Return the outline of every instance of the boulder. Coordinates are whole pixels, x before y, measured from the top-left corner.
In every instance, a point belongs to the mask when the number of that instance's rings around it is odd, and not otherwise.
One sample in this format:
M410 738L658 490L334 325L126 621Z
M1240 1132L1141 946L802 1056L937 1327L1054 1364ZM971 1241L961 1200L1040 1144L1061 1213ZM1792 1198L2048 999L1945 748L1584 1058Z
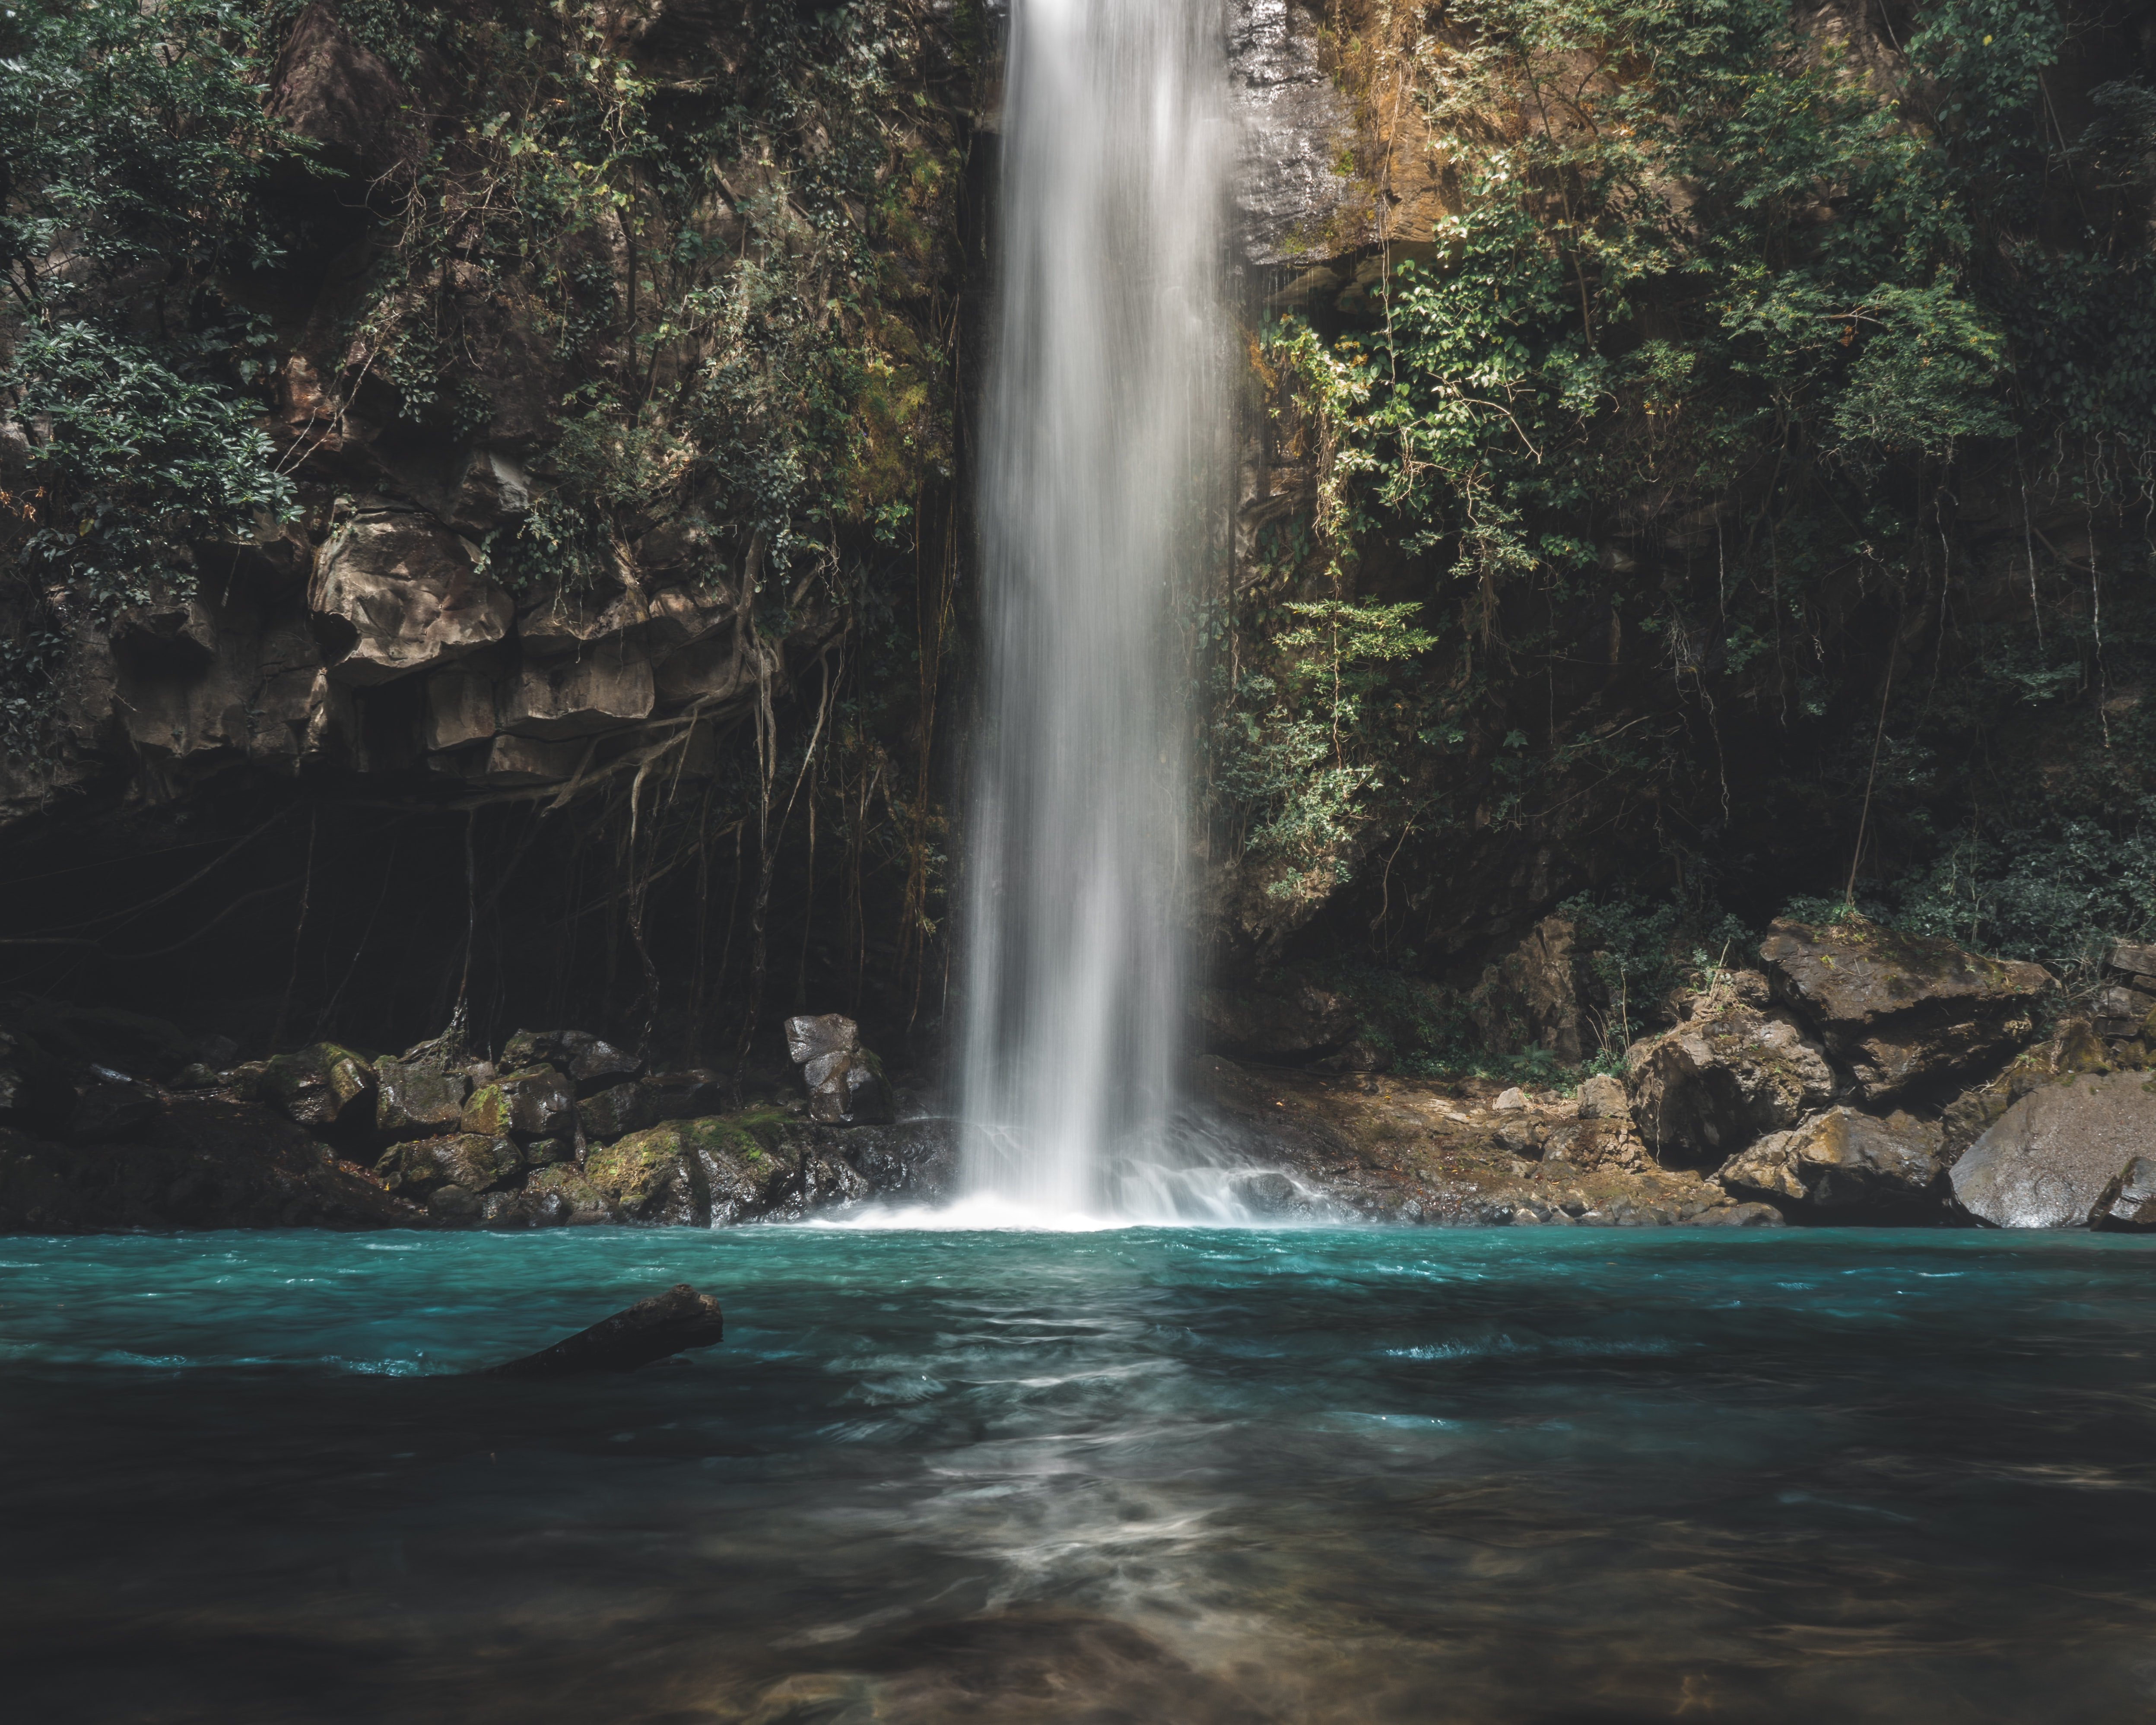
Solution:
M424 1045L397 1060L384 1059L376 1063L377 1096L375 1116L377 1130L385 1137L398 1139L427 1137L459 1128L470 1088L469 1075L446 1051L434 1045Z
M1704 1209L1691 1217L1689 1225L1706 1227L1758 1228L1786 1225L1786 1218L1774 1205L1763 1202L1750 1202Z
M1876 1102L1948 1084L2003 1061L2034 1034L2034 1007L2052 983L2041 966L1982 957L1943 939L1904 935L1858 919L1820 927L1777 921L1761 946L1761 955L1777 997L1801 1014L1831 1051L1852 1070L1861 1097Z
M658 1118L649 1090L634 1082L617 1085L595 1093L577 1103L577 1120L584 1137L590 1142L604 1143L657 1123Z
M1607 1074L1594 1074L1581 1083L1578 1097L1578 1117L1584 1120L1630 1118L1630 1100L1622 1081Z
M591 1188L627 1220L679 1225L705 1225L710 1219L711 1205L704 1167L682 1126L670 1124L651 1128L588 1150L583 1172Z
M887 1123L892 1119L891 1098L875 1057L860 1045L855 1022L838 1014L793 1017L785 1021L789 1054L803 1067L812 1121L834 1125Z
M687 1350L716 1345L723 1337L723 1318L718 1301L680 1283L661 1295L644 1300L542 1351L488 1369L483 1375L516 1378L545 1378L630 1370Z
M321 1041L293 1053L275 1056L267 1064L260 1086L263 1098L296 1123L320 1132L373 1117L377 1087L376 1071L365 1058L338 1045Z
M1793 1130L1770 1134L1725 1163L1717 1175L1722 1185L1740 1195L1761 1194L1816 1211L1907 1210L1932 1199L1943 1170L1939 1155L1943 1136L1940 1127L1899 1112L1883 1118L1840 1106L1806 1121Z
M1628 1055L1630 1110L1642 1137L1659 1155L1702 1163L1722 1160L1762 1134L1786 1130L1831 1100L1835 1079L1823 1052L1786 1013L1752 1004L1764 994L1760 978L1741 975L1722 979L1694 1005L1690 1021L1635 1046Z
M2015 1103L1953 1165L1953 1195L1972 1216L1997 1227L2063 1228L2087 1226L2107 1189L2131 1161L2156 1147L2156 1081L2139 1071L2079 1076L2038 1086Z
M23 1133L0 1130L0 1231L73 1232L121 1229L409 1226L424 1217L416 1207L335 1155L304 1130L263 1104L198 1093L170 1097L143 1137L130 1142L59 1149Z
M460 1120L464 1131L486 1133L509 1133L526 1140L572 1137L576 1122L576 1103L568 1080L552 1065L536 1065L496 1077L475 1089L461 1109Z
M526 1162L521 1148L510 1137L458 1133L395 1145L378 1159L374 1168L387 1190L412 1198L428 1198L441 1187L452 1185L475 1196L473 1214L476 1214L476 1194L506 1189L522 1179Z
M2089 1218L2092 1228L2126 1231L2156 1231L2156 1159L2136 1155L2101 1193Z

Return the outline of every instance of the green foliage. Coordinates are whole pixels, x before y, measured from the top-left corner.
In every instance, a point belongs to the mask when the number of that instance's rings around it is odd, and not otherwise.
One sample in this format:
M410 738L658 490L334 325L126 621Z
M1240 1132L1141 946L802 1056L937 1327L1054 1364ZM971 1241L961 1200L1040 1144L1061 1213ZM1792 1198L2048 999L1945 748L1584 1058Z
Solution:
M1368 819L1368 793L1383 781L1396 741L1369 716L1388 704L1396 666L1430 648L1435 638L1411 622L1420 608L1413 603L1365 606L1330 598L1286 603L1287 625L1272 636L1281 673L1277 678L1254 668L1243 674L1208 734L1210 781L1247 817L1245 844L1254 854L1285 859L1295 871L1267 888L1276 898L1322 892L1350 872L1348 859L1358 829Z
M2156 931L2156 798L2142 798L2111 821L2056 817L2027 827L1998 823L1955 839L1925 869L1895 885L1890 916L1895 925L1912 932L1943 936L1981 952L2040 962L2060 976L2092 975L2111 942L2118 937L2144 939Z
M1280 461L1312 475L1306 513L1273 526L1240 590L1256 598L1209 634L1236 670L1214 680L1214 722L1242 746L1216 750L1215 793L1231 832L1266 834L1296 777L1324 809L1327 763L1384 764L1353 790L1353 818L1301 823L1334 865L1290 883L1304 897L1356 881L1380 920L1401 901L1391 862L1414 834L1424 875L1485 832L1558 847L1586 819L1629 823L1581 844L1661 851L1680 879L1742 862L1757 916L1797 886L1839 890L1856 833L1821 870L1771 802L1802 799L1813 826L1864 828L1869 896L1951 864L1940 839L1983 809L1987 938L2054 952L2133 910L2128 847L2076 874L2087 915L2013 885L2003 834L2115 831L2096 811L2141 793L2120 742L2096 725L2074 731L2071 758L2116 761L2117 771L2024 770L2003 797L1987 754L2003 733L2156 671L2156 621L2134 549L2156 495L2156 93L2137 80L2099 87L2094 122L2070 138L2051 106L2069 23L2058 8L2027 0L1920 0L1912 21L1831 26L1782 0L1458 0L1439 13L1344 5L1383 46L1340 59L1400 80L1365 117L1419 104L1423 130L1394 127L1386 149L1427 134L1445 213L1424 236L1394 230L1369 287L1272 318L1255 343ZM1321 593L1352 605L1411 603L1426 639L1334 732L1281 694L1315 685L1301 665L1317 650L1291 602ZM1670 927L1613 928L1604 947L1633 984L1712 949ZM1998 562L2010 542L2030 609L1998 624Z
M10 624L0 660L0 731L18 761L41 753L56 670L71 630L108 626L128 608L190 597L196 546L249 533L259 516L280 517L291 498L249 399L269 337L262 320L240 313L221 290L229 272L270 264L279 254L258 200L265 169L285 151L261 111L258 24L250 14L212 0L174 0L155 9L29 1L0 20L0 250L9 298L0 315L0 418L13 422L17 471L0 477L0 601Z
M277 252L254 208L262 172L285 148L261 110L259 23L249 11L216 0L167 0L150 13L130 5L23 0L0 18L0 163L7 164L0 213L0 262L20 313L65 305L136 270L151 269L161 326L184 321L222 270L267 265Z
M897 126L913 44L897 6L880 1L822 13L781 8L759 13L731 74L691 90L660 85L597 14L560 11L522 32L478 18L451 23L436 52L466 83L457 105L482 118L459 145L420 163L408 196L398 246L352 336L360 369L392 384L406 417L463 434L488 417L491 305L515 305L567 381L553 445L536 464L547 491L522 526L489 548L495 571L516 585L607 580L619 547L659 521L701 526L714 576L724 570L798 579L798 564L837 579L845 540L900 541L924 479L947 477L949 430L937 365L893 305L911 296L913 270L947 243L950 177L944 159Z

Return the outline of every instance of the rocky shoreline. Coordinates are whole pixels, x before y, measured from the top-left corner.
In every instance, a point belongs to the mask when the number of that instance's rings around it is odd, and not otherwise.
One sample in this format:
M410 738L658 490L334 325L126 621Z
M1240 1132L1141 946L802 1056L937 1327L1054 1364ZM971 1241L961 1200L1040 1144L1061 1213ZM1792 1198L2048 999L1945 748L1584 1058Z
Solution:
M1667 1029L1635 1042L1614 1074L1536 1091L1499 1081L1268 1067L1209 1054L1192 1062L1189 1138L1219 1170L1227 1201L1255 1216L1440 1225L1776 1226L1789 1223L2132 1228L2156 1225L2156 1080L2148 1076L2156 949L2118 947L2096 1017L2055 1015L2048 973L1856 922L1774 926L1754 969L1714 970ZM745 1096L713 1070L651 1071L641 1057L582 1030L518 1031L489 1060L444 1038L383 1058L326 1041L256 1062L141 1014L16 1001L0 1034L0 1230L42 1232L212 1227L528 1228L615 1223L715 1227L843 1211L875 1199L931 1204L957 1194L960 1128L889 1081L852 1021L833 1014L787 1021L799 1088Z

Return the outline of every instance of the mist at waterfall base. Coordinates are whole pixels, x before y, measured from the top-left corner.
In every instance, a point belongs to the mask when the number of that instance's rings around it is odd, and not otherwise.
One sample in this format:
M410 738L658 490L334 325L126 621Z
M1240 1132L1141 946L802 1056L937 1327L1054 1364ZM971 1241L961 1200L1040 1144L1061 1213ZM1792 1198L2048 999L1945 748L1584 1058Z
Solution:
M1219 276L1227 151L1221 9L1214 0L1025 0L1013 8L1007 55L996 302L979 465L985 663L968 832L960 1104L968 1122L967 1182L977 1204L1040 1219L1175 1214L1173 1115L1184 987L1180 869L1188 809L1183 760L1188 678L1179 644L1180 605L1214 520L1228 428Z
M0 1241L1 1645L10 1717L46 1725L125 1722L1328 1722L2126 1720L2156 1703L2156 1242L1948 1232L1114 1230L927 1235L778 1227L512 1236L270 1234ZM728 1317L721 1348L625 1378L535 1386L452 1375L540 1344L676 1279L717 1293Z

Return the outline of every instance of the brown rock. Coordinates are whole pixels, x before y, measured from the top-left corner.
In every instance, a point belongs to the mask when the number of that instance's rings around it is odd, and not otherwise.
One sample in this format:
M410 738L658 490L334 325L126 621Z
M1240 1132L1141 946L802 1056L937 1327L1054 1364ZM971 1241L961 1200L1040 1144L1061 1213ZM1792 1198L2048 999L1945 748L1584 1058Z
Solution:
M518 735L554 742L585 737L640 721L650 716L655 700L651 663L642 656L611 644L580 658L527 665L504 687L499 709L503 728Z
M1941 1127L1900 1112L1882 1118L1841 1106L1810 1119L1794 1130L1769 1135L1734 1157L1718 1171L1717 1178L1733 1191L1761 1193L1820 1211L1904 1209L1931 1197L1940 1176Z
M362 508L323 552L309 601L334 675L349 685L368 686L465 656L506 639L513 610L508 596L478 572L470 545L422 514L384 505Z
M1778 921L1760 952L1778 996L1798 1010L1854 1073L1861 1095L1875 1101L1953 1081L2003 1060L2033 1034L2032 1008L2052 983L2041 966L1984 958L1944 940L1903 935L1857 919L1818 927Z
M1788 1013L1749 1007L1729 990L1697 1007L1690 1022L1635 1046L1628 1057L1630 1110L1642 1138L1666 1160L1719 1161L1763 1133L1786 1130L1831 1099L1834 1076L1820 1050L1807 1039Z

